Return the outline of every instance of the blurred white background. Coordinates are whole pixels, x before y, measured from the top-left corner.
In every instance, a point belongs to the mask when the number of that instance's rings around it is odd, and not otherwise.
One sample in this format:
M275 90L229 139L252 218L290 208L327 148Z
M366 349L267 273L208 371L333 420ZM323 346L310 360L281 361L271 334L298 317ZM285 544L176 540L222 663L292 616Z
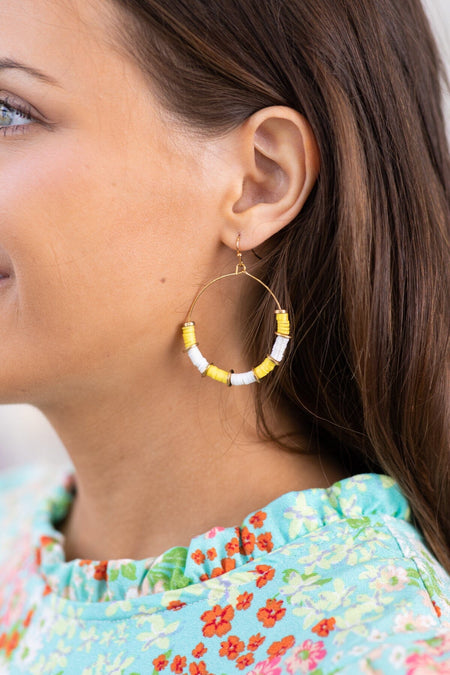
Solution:
M29 406L0 406L0 470L8 466L22 464L31 461L45 461L51 464L70 467L71 463L63 447L55 433L42 415L35 409ZM424 0L424 4L434 28L441 51L450 75L450 0ZM447 92L446 101L446 117L450 136L450 97Z

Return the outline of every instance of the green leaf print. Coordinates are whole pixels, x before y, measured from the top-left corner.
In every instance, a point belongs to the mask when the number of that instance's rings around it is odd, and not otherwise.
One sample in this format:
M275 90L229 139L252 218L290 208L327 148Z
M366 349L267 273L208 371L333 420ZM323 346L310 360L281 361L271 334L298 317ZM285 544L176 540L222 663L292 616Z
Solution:
M432 637L434 638L425 639L424 642L429 645L430 648L435 649L439 648L445 642L446 638L444 637Z
M119 575L119 570L115 569L110 569L112 570L108 570L108 580L112 582L116 581Z
M185 547L174 547L164 554L162 558L162 562L171 567L176 567L180 568L185 566L187 553Z
M288 584L291 580L291 575L298 575L298 571L295 569L289 568L291 569L286 569L283 573L282 577L284 582Z
M185 588L187 586L191 583L191 579L185 576L180 570L176 569L173 574L170 583L170 589L173 590Z
M136 569L136 565L133 563L126 563L128 564L123 564L121 567L121 572L122 576L132 581L137 580Z
M149 582L152 587L159 585L162 586L162 590L168 591L186 587L190 584L192 580L185 576L183 572L185 568L187 551L185 547L175 547L159 558L158 558L150 569L147 576Z
M345 521L349 524L348 525L354 529L362 528L370 524L370 519L367 517L363 517L361 518L350 518Z
M428 562L425 562L425 568L424 573L421 577L426 588L432 597L434 596L443 597L440 583L437 577L436 570L433 564L429 564Z

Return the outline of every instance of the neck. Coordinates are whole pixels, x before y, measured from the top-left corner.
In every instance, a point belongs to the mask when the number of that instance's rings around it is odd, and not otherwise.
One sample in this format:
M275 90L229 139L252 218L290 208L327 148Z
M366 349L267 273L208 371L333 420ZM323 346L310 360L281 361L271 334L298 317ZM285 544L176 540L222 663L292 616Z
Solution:
M169 391L164 387L136 396L136 380L132 392L122 388L119 396L84 399L78 404L45 411L63 441L75 467L77 492L71 511L60 529L65 536L65 550L67 560L77 558L103 560L126 558L139 559L159 555L172 546L187 546L192 537L205 532L215 526L236 526L250 512L264 506L285 492L316 487L326 487L346 475L330 458L313 454L288 453L274 443L262 441L256 435L251 391L249 387L230 390L212 382L201 380L196 388L189 379L188 390ZM280 413L277 417L277 432L293 430L289 422ZM221 410L221 421L217 422L217 410ZM309 451L307 444L303 443L303 452Z

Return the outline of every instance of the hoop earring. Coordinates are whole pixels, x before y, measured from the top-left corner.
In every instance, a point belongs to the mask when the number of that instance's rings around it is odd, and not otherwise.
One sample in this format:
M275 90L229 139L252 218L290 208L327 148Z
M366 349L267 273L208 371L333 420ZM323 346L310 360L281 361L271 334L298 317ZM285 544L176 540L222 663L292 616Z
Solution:
M240 250L240 234L236 243L236 250L238 261L234 272L222 275L208 282L196 295L189 309L186 320L182 326L182 333L186 352L192 362L198 369L203 376L207 376L228 386L249 384L258 382L280 364L283 359L286 348L291 338L289 318L286 310L282 309L278 300L270 288L258 278L248 272L242 258L242 254ZM275 340L271 352L259 365L247 372L241 373L236 373L232 370L227 371L217 367L206 359L199 350L195 330L195 323L192 319L192 313L198 300L205 291L216 282L228 277L245 275L262 285L274 300L277 306L275 313L276 323Z

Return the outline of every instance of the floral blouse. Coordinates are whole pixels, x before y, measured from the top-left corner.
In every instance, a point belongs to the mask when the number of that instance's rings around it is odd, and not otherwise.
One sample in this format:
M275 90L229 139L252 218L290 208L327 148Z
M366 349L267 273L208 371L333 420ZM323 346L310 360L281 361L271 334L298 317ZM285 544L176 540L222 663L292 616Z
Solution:
M0 674L42 675L227 675L232 673L252 675L336 674L407 675L450 674L450 579L428 551L409 521L409 507L395 482L389 477L373 474L356 475L327 488L288 493L250 515L236 528L217 527L193 539L189 547L172 548L159 557L140 560L65 560L62 534L55 528L69 511L76 489L76 478L45 467L29 466L0 475Z

